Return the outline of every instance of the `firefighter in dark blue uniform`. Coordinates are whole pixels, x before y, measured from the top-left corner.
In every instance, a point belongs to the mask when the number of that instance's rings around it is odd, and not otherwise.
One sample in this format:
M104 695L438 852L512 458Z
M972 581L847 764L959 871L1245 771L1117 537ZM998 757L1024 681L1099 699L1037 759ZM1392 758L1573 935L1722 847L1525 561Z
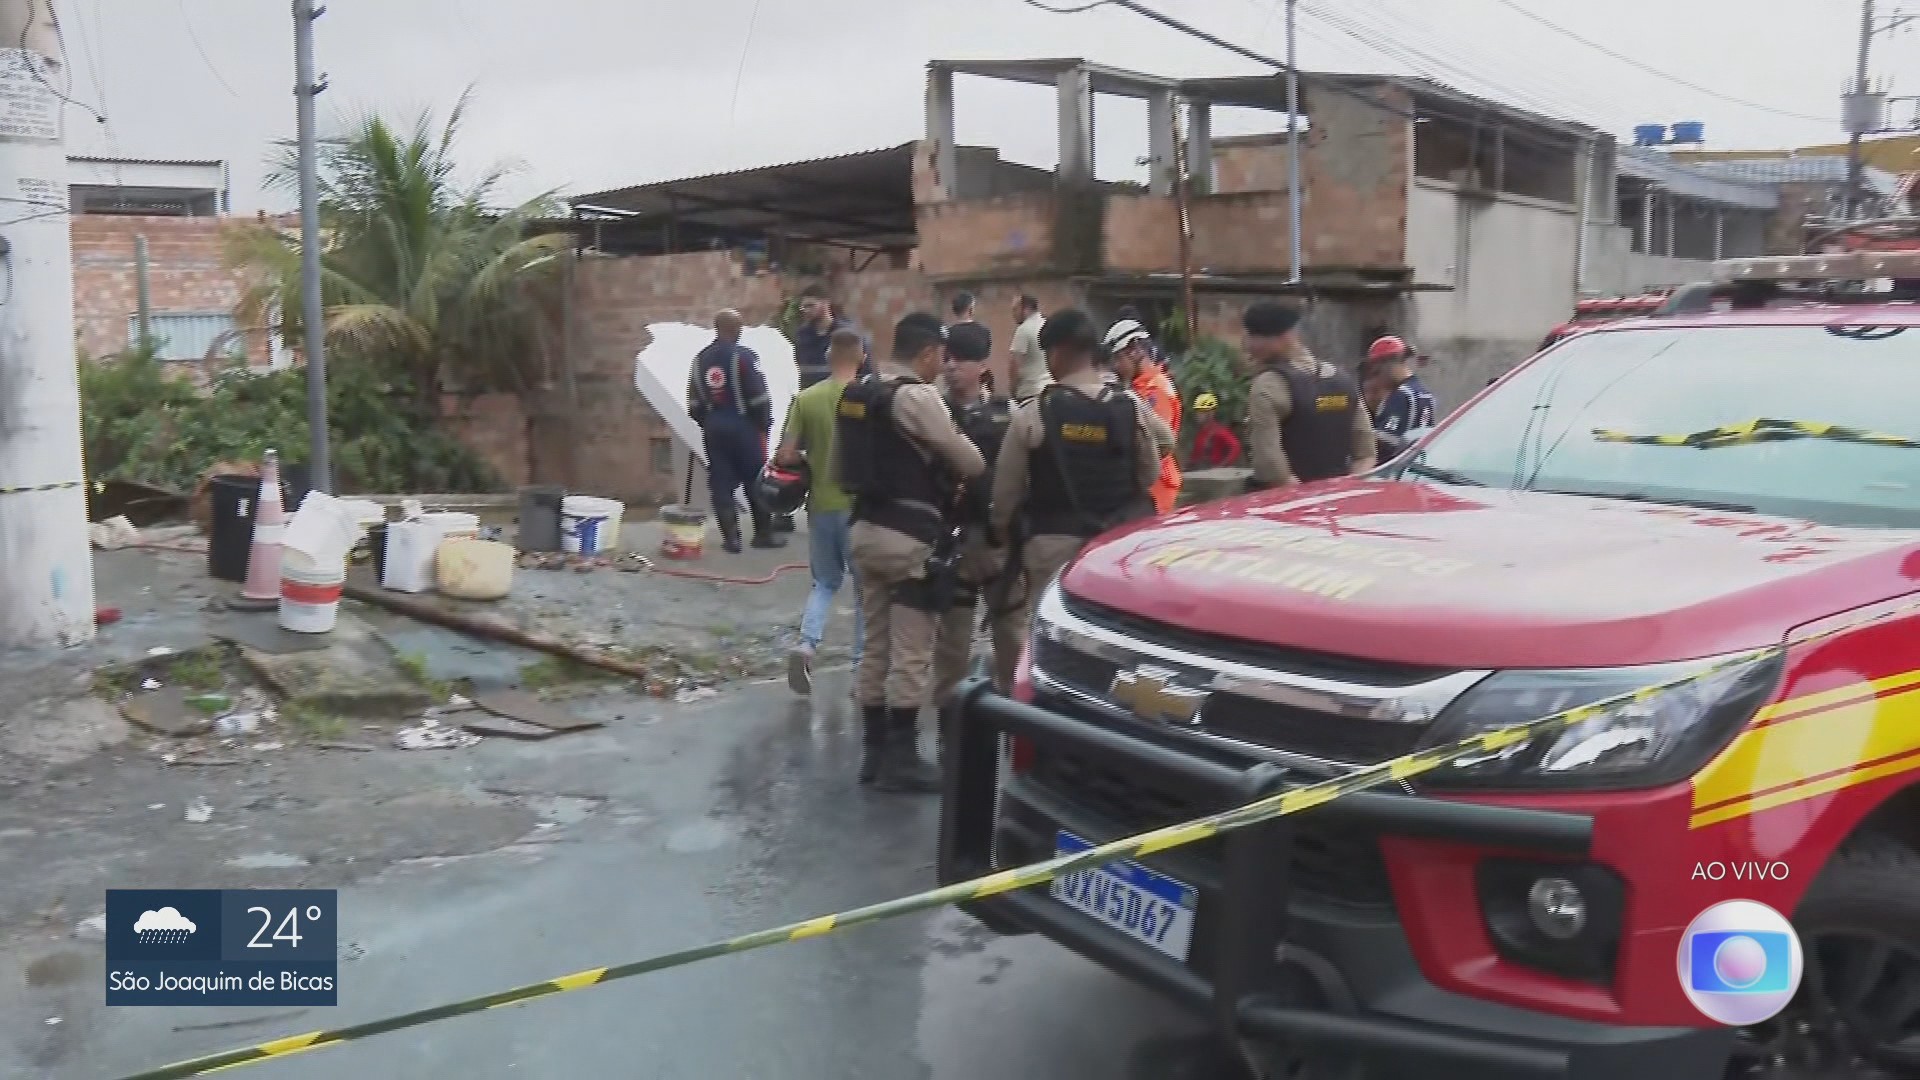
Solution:
M735 493L745 488L754 527L753 547L780 548L786 541L774 531L767 507L762 502L755 483L765 464L773 413L767 384L756 354L739 343L744 320L736 310L722 310L715 318L715 340L694 358L688 386L688 414L702 427L711 499L726 551L736 553L742 551L740 526Z

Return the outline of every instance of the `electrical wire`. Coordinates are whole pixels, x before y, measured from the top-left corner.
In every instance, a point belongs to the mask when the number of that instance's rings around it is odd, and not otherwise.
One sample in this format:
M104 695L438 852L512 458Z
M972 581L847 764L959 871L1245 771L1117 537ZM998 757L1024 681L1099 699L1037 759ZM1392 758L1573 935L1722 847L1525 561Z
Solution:
M1820 117L1775 107L1729 95L1692 82L1647 64L1633 57L1586 38L1530 10L1513 0L1494 0L1500 5L1554 32L1588 48L1668 82L1705 95L1740 106L1795 119L1826 123L1832 122L1833 117Z
M58 100L86 111L100 124L107 124L107 117L91 106L70 96L72 67L65 64L69 86L67 91L63 91L48 79L37 62L37 54L29 50L28 39L37 17L38 5L30 5L27 17L24 21L18 47L25 65L37 81L44 85ZM67 51L64 36L57 14L49 6L50 23L54 31L60 52L64 55Z
M731 96L729 117L731 124L737 116L738 101L752 44L752 37L760 10L760 0L754 0L743 41L741 53L737 67Z
M197 34L191 17L186 7L185 0L175 0L189 37L204 65L231 97L239 100L240 96L228 82L213 63Z

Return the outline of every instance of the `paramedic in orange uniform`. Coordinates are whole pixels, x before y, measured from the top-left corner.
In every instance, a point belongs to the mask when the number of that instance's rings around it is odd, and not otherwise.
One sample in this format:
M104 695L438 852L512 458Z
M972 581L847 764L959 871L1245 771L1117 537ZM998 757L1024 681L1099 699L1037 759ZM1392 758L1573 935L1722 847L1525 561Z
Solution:
M1155 358L1150 334L1138 320L1122 319L1110 328L1103 342L1121 384L1129 387L1135 396L1161 418L1177 438L1181 410L1179 398L1169 376ZM1159 474L1149 493L1158 514L1167 514L1176 504L1183 477L1173 454L1161 457Z

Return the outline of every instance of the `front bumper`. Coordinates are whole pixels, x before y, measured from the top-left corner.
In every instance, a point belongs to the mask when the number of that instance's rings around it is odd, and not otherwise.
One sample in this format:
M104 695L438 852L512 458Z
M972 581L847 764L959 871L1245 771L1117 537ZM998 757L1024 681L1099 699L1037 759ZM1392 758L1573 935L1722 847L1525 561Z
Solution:
M1190 958L1183 964L1056 902L1042 886L961 905L990 928L1003 933L1036 932L1213 1017L1223 1036L1263 1041L1370 1066L1385 1075L1482 1080L1712 1080L1723 1074L1733 1040L1730 1029L1620 1027L1520 1009L1442 991L1424 978L1392 908L1342 902L1303 891L1292 881L1297 820L1281 817L1205 842L1209 850L1174 849L1140 861L1199 890ZM996 695L984 680L966 684L945 708L945 781L938 868L943 885L1050 858L1060 828L1100 844L1138 831L1019 776L1002 776L1002 735L1019 735L1045 752L1057 747L1195 794L1213 811L1241 805L1302 781L1267 763L1236 769L1068 715ZM1308 811L1316 825L1327 820L1376 833L1450 840L1574 859L1586 853L1593 823L1585 817L1368 791Z

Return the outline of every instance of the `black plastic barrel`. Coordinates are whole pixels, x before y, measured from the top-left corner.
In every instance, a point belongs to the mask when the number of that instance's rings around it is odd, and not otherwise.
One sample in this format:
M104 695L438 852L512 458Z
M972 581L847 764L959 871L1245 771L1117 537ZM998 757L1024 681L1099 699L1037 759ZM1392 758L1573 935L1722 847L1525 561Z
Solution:
M535 485L521 488L518 512L517 549L524 552L552 552L561 550L561 510L566 491L562 486Z
M214 579L242 583L246 578L262 481L256 476L220 475L213 478L210 485L212 519L208 547L208 573Z
M376 581L384 580L389 533L388 523L382 522L369 527L367 541L371 554Z
M282 478L283 508L289 516L298 510L307 495L312 489L312 470L310 465L305 463L283 465Z

